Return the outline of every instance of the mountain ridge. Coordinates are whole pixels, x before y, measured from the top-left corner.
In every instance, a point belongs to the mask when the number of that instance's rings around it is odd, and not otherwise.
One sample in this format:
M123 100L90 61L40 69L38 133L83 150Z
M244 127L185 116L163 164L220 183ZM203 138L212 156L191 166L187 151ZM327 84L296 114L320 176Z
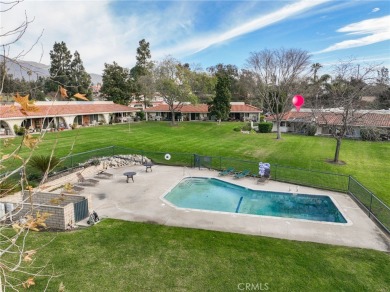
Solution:
M6 61L7 73L12 75L16 79L20 79L24 78L26 80L36 80L40 77L49 77L50 75L49 70L51 66L41 63L32 61L28 61L18 60L17 62L8 58L5 58ZM88 73L91 77L91 82L95 85L98 83L102 84L102 76L98 74L94 73ZM0 56L2 61L4 60L3 56Z

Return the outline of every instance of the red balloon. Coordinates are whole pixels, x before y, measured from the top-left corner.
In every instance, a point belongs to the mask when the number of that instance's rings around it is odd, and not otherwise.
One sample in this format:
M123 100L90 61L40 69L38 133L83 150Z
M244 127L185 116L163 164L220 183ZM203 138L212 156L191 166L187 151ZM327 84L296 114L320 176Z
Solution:
M297 95L293 97L292 102L294 106L295 106L297 111L299 111L301 107L304 103L304 99L301 95Z

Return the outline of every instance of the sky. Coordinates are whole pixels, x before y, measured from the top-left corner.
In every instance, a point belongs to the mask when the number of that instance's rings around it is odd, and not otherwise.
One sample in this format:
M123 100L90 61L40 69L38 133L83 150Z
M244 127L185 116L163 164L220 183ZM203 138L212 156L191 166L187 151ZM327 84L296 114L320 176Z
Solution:
M253 1L111 1L102 0L68 1L50 0L52 1L26 0L7 11L3 12L8 6L1 4L1 45L11 39L3 35L25 20L25 14L31 22L22 38L10 47L6 54L13 58L23 52L28 52L22 60L39 62L50 65L50 52L53 48L54 43L64 41L72 54L78 50L87 72L102 74L105 63L112 64L115 60L121 67L132 68L135 64L136 50L141 39L145 39L150 45L152 60L159 61L169 55L181 61L204 69L219 63L235 65L243 69L251 52L257 52L264 49L297 48L308 51L312 63L320 63L325 71L338 62L352 59L359 64L368 63L376 63L390 68L390 1L318 0L293 1L281 0L267 1L263 0Z

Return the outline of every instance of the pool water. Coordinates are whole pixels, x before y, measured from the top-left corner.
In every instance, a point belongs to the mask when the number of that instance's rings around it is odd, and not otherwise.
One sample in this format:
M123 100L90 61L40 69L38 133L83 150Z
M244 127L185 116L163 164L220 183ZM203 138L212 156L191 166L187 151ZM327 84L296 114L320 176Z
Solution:
M348 223L334 204L330 197L322 195L311 195L253 190L212 178L185 178L179 183L168 193L163 197L168 201L178 207L205 210L247 214L294 218L319 221L342 223Z

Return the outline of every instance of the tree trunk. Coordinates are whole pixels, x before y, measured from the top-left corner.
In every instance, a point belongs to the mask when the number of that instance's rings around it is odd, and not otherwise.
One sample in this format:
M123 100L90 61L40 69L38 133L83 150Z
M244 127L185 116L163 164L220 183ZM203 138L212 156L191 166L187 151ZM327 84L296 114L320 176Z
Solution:
M337 137L336 140L336 147L335 154L333 162L338 163L339 161L339 156L341 145L342 140L341 137Z
M278 140L281 139L281 132L280 125L280 121L277 121L277 138Z

